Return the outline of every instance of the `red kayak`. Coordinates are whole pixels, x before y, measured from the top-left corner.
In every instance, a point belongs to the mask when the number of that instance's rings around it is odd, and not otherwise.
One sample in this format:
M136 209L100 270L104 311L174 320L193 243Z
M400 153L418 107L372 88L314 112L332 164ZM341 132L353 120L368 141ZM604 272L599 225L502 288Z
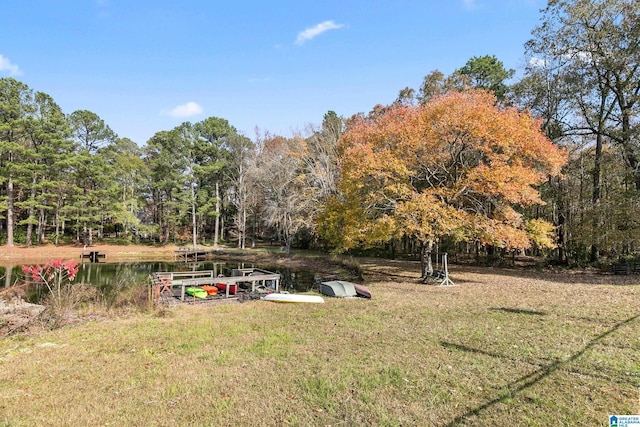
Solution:
M225 293L227 288L227 284L222 283L218 283L214 286L218 288L220 292ZM237 290L237 284L232 284L234 285L229 285L229 295L235 295Z
M371 298L371 293L368 289L361 285L354 284L354 287L356 291L357 296L363 298Z

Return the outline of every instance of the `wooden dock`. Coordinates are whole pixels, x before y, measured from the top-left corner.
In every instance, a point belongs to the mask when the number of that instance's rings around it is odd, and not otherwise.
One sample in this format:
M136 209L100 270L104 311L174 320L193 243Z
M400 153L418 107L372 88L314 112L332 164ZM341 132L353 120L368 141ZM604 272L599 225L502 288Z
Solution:
M224 276L216 275L214 270L193 271L185 272L156 272L151 275L150 297L158 305L165 296L173 299L177 299L181 302L195 302L196 298L189 297L186 293L187 287L200 287L206 285L215 286L220 283L225 285L225 292L209 296L201 300L208 301L225 299L238 299L241 292L255 294L258 288L270 288L275 292L279 291L281 275L277 273L255 268L232 269L232 276ZM230 292L230 288L235 285L235 296Z
M211 253L210 250L202 248L194 247L179 247L174 253L174 260L183 262L194 261L202 260Z
M174 251L174 260L177 262L196 262L200 260L203 260L210 256L210 255L223 252L223 248L213 248L211 249L195 247L180 247Z
M99 262L99 259L102 258L102 259L106 258L106 254L102 254L97 251L93 251L85 252L84 249L80 256L81 261L84 262L84 259L89 259L90 262L95 262L95 263Z

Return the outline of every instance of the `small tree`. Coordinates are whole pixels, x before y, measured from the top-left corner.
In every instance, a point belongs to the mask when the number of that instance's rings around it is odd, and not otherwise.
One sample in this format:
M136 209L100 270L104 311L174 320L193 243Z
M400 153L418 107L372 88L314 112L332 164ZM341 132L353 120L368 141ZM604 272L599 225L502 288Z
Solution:
M73 281L79 270L79 266L77 262L73 260L64 261L61 259L56 259L44 265L32 265L34 266L24 265L21 267L24 274L33 281L37 283L44 283L50 292L59 303L62 298L62 294L61 290L63 284L69 285Z

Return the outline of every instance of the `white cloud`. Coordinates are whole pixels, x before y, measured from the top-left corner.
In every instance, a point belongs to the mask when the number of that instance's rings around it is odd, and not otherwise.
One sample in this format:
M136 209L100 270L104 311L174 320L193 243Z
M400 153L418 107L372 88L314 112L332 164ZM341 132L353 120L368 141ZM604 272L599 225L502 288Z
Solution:
M94 0L94 2L97 12L98 16L102 18L110 18L111 16L111 4L110 0Z
M176 118L184 118L193 116L201 114L203 112L203 108L196 102L190 101L185 104L179 105L174 108L168 112L169 115Z
M479 8L479 5L478 5L476 0L462 0L463 5L466 10L474 10Z
M310 40L327 31L337 29L343 28L345 26L342 24L337 24L331 20L329 21L325 21L316 25L316 26L306 29L298 34L295 44L300 45L304 44L308 40Z
M7 58L0 54L0 72L7 71L8 71L10 76L17 76L22 74L22 73L17 65L11 63L11 61Z
M547 60L543 58L537 57L532 57L529 61L529 65L535 68L545 68L547 65Z

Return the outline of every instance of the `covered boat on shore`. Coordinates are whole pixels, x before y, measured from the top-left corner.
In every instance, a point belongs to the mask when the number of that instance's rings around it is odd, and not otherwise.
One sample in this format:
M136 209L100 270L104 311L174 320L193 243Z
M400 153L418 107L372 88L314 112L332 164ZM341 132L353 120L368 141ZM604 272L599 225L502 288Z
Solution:
M371 298L371 294L369 290L363 286L349 282L337 280L338 281L330 281L320 282L319 289L321 294L333 297L339 297L343 298L354 297Z
M320 282L319 289L321 294L333 297L354 297L357 295L355 287L353 283L344 281L338 281L332 281Z

